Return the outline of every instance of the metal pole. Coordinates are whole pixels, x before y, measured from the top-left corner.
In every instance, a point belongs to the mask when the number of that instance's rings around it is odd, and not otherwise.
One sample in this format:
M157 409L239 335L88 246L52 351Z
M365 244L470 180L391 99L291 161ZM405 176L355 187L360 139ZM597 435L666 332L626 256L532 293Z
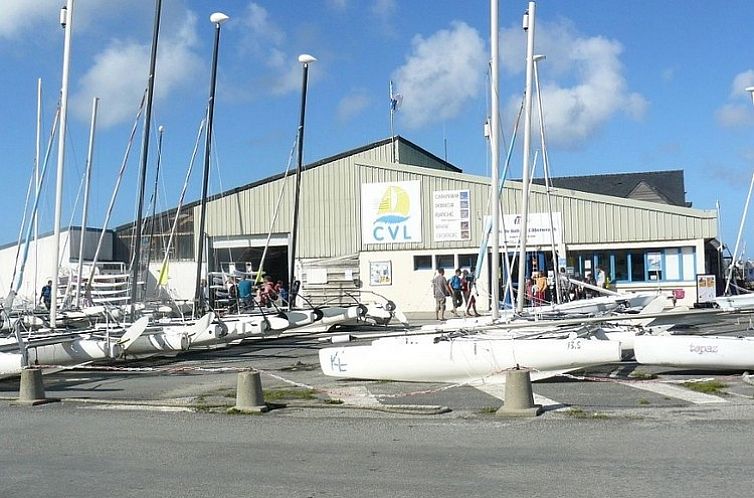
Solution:
M143 132L141 156L141 167L139 177L139 186L137 216L134 228L134 256L131 272L130 293L130 309L131 321L135 320L135 305L138 295L138 280L140 272L142 227L144 196L148 159L153 94L161 12L161 0L156 0L152 43L146 100L145 121Z
M298 142L297 163L296 180L294 196L294 203L293 220L291 240L291 250L289 274L289 306L292 310L295 307L296 289L294 285L295 277L296 248L299 217L300 191L302 171L303 169L303 150L304 130L309 64L317 59L307 55L300 55L299 60L303 66L302 92L298 133Z
M206 208L210 163L211 148L216 81L217 64L221 24L227 20L227 16L222 15L221 17L217 17L218 21L213 21L215 28L215 32L211 70L210 87L207 116L207 126L205 138L204 164L199 226L197 252L197 262L195 286L195 297L194 316L198 317L199 308L203 301L201 285L202 267L205 239ZM211 22L217 13L210 16Z
M35 159L35 196L39 197L40 183L40 171L39 166L41 147L42 110L42 79L38 77L37 98L37 123L36 136ZM34 273L33 282L34 296L38 303L38 287L37 289L38 276L38 212L34 211Z
M58 146L55 211L54 220L54 243L53 248L54 268L52 279L50 317L50 327L56 329L59 261L60 257L60 227L62 211L63 176L64 172L68 93L68 87L72 30L74 0L67 0L67 5L61 12L61 23L65 30L65 34L61 94L60 132Z
M498 186L499 182L499 102L499 0L491 0L491 119L490 124L491 168L490 191L492 198L491 204L492 210L492 229L491 281L492 315L493 320L499 318L499 298L500 288L499 284L500 272L499 241L499 231L500 207Z
M538 74L538 67L539 61L545 58L544 56L534 56L534 76L537 95L539 121L543 163L544 177L548 207L551 242L552 259L555 291L555 298L552 300L560 304L561 300L561 292L559 280L559 275L558 260L555 245L555 238L553 214L550 187L550 180L549 159L546 144L544 118L540 85Z
M519 234L520 240L520 246L518 274L517 304L516 309L519 313L523 311L525 295L526 263L526 252L528 229L528 201L531 136L532 85L534 61L533 56L535 25L535 2L529 2L528 10L524 18L524 28L528 34L527 48L526 86L525 103L525 118L523 152L522 193L521 212L521 218Z
M78 268L77 275L76 297L75 302L76 307L80 307L80 300L82 283L83 263L86 230L89 201L89 196L94 143L94 138L96 123L97 108L99 99L94 97L92 103L92 111L87 159L85 177L86 175L82 214L82 218L79 242ZM95 271L92 267L91 271Z

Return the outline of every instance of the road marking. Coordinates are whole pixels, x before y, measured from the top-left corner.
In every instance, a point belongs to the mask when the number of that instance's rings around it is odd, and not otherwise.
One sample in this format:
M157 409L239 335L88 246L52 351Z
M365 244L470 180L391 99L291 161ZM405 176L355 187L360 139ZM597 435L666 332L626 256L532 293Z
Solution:
M542 405L543 409L547 411L560 411L569 409L569 406L533 392L534 403L537 404ZM474 385L473 387L483 392L501 400L504 401L505 383L500 384L490 384Z
M727 400L717 396L693 391L686 388L676 386L671 384L660 382L643 381L641 382L619 382L620 384L635 388L644 390L671 397L676 398L695 404L727 403Z
M146 411L169 412L193 412L196 410L190 407L168 406L147 405L137 404L103 404L101 405L84 406L83 409L117 410L131 410Z
M360 406L377 406L381 405L378 399L368 390L366 386L355 386L349 387L330 388L326 389L327 394L333 399L339 399L346 404Z

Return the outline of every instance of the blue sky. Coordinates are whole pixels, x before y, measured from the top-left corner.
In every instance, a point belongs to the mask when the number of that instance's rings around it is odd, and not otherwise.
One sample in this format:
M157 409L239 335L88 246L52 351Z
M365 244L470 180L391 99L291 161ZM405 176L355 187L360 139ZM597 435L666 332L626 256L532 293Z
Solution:
M175 206L208 94L213 28L207 17L218 10L232 17L222 28L215 121L217 165L210 182L213 193L284 171L298 122L301 74L296 55L309 52L320 60L311 67L305 145L305 163L389 137L388 81L393 80L404 101L396 116L397 132L443 158L447 139L447 159L469 173L488 173L488 149L482 133L488 105L489 2L438 0L204 1L164 0L153 127L165 126L162 166L165 173L161 208ZM754 107L744 88L754 84L754 49L750 43L754 12L748 0L719 3L676 1L542 0L537 3L536 52L548 56L540 67L552 173L556 176L676 169L685 170L687 197L699 209L714 209L718 199L722 207L723 239L732 249L754 164ZM70 107L63 223L69 222L84 168L92 96L100 97L90 225L101 225L146 80L154 9L153 0L76 0L70 85ZM3 0L0 9L0 63L3 69L0 148L4 178L0 240L7 243L17 237L34 152L37 78L43 78L45 137L49 131L60 88L63 36L57 17L64 0ZM520 21L528 2L501 1L501 99L506 136L511 127L511 110L520 101L524 83L525 36ZM111 226L134 219L140 133L136 141ZM52 229L55 174L47 179L40 211L41 231ZM187 199L198 199L201 179L196 170ZM520 154L513 162L513 176L521 177Z

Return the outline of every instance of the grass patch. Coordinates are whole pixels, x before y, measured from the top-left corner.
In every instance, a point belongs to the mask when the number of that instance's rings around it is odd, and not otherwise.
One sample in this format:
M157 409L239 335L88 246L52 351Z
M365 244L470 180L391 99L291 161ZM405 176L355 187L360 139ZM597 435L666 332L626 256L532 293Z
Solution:
M583 419L589 419L598 420L609 419L608 415L594 412L589 412L580 407L573 407L564 413L568 416L572 418Z
M326 404L334 405L338 405L343 404L343 401L340 399L325 399L324 402Z
M727 394L722 390L728 387L728 384L726 384L717 380L708 380L710 381L692 382L684 382L682 385L687 388L694 391L707 394Z
M649 405L650 403L650 401L645 399L640 399L638 402L639 405Z
M479 410L479 413L484 414L495 414L499 408L500 407L484 407Z
M272 390L264 390L263 393L265 401L272 401L296 399L314 399L316 391L312 389L274 389Z
M649 380L656 379L658 375L640 370L636 370L629 374L629 378L637 380Z

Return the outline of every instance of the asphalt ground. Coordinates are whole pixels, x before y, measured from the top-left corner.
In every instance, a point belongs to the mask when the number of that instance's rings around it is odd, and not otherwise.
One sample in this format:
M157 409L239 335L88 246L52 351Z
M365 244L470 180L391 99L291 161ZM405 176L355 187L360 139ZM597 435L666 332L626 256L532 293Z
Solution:
M538 418L510 419L494 415L502 403L503 389L441 384L339 380L323 376L318 363L319 341L288 339L245 344L211 351L190 352L171 358L153 358L106 367L45 370L46 395L63 401L31 407L12 404L18 392L18 378L0 381L0 470L0 496L126 496L185 497L217 496L350 497L565 496L569 497L640 496L751 496L749 441L754 437L754 388L740 372L707 372L643 366L629 360L533 383L534 398L546 408ZM266 400L273 409L259 416L227 414L234 403L238 371L259 370ZM683 385L690 382L704 382L717 389L704 394Z

